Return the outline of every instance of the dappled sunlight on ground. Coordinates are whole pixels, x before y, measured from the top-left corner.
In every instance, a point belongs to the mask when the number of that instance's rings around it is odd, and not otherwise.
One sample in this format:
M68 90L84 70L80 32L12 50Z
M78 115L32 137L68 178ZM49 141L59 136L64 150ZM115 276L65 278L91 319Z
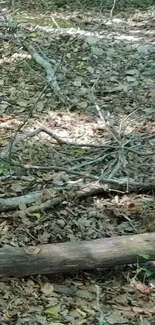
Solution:
M1 211L0 222L1 245L23 246L53 243L92 240L99 238L153 232L155 228L154 213L155 208L154 195L155 181L154 177L155 161L155 61L154 18L155 10L113 13L112 20L108 12L84 10L70 12L69 9L59 12L27 12L24 7L8 17L14 25L2 18L3 28L0 32L0 67L1 71L0 82L0 207ZM0 318L3 324L18 325L27 324L38 325L75 324L102 325L101 316L105 319L105 324L154 324L154 271L139 267L137 257L137 265L111 269L98 269L95 273L84 272L62 276L42 276L19 279L1 279L0 284ZM42 58L52 72L61 92L55 92L54 83L47 82L48 70L42 63ZM19 199L15 210L3 209L4 199ZM41 193L39 199L24 204L21 200L32 193ZM31 55L27 44L35 48L35 56ZM53 205L55 198L60 198L59 204ZM76 197L80 190L84 195ZM47 200L51 205L44 208ZM147 277L150 270L152 278ZM65 102L60 95L64 95Z

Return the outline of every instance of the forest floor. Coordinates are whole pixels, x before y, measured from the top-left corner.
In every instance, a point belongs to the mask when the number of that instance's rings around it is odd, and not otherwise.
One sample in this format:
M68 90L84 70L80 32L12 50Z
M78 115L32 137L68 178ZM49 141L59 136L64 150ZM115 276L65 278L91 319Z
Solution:
M111 179L124 181L125 187L109 188L99 195L91 195L78 201L66 199L60 206L26 215L24 204L19 204L19 219L15 215L16 211L2 211L0 217L0 229L1 245L24 246L82 240L91 240L99 238L151 232L155 229L155 212L154 195L152 189L155 183L155 72L155 7L142 11L113 13L112 17L107 13L100 12L94 9L70 11L68 6L67 10L46 11L19 9L11 13L3 12L0 17L0 64L1 68L0 85L0 143L1 147L0 164L0 198L12 198L36 191L44 191L44 201L48 196L48 190L52 187L61 189L63 193L69 189L74 191L73 183L90 181L94 178L99 182ZM142 325L155 324L154 290L149 289L155 285L154 272L146 268L141 268L138 264L65 275L33 276L20 279L2 277L0 281L0 317L2 325L62 325L66 324L79 325L137 324ZM62 94L55 93L46 80L46 72L29 51L30 44L53 69ZM150 189L128 190L128 181L132 180L135 184L150 183ZM59 145L58 140L44 131L32 137L32 133L40 128L46 128L67 144ZM69 143L88 144L91 146L73 145ZM29 134L23 139L24 134Z

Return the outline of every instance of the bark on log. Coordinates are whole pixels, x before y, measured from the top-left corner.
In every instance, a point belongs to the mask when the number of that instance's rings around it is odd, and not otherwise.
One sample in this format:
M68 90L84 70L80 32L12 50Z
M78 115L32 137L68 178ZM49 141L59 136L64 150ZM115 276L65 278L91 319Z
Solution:
M0 276L7 276L22 277L24 276L40 274L46 274L84 270L107 267L116 265L137 263L137 259L140 262L145 262L144 258L139 255L141 253L149 255L149 260L155 259L155 233L146 234L108 238L90 241L64 243L58 244L50 244L27 248L6 246L0 249Z

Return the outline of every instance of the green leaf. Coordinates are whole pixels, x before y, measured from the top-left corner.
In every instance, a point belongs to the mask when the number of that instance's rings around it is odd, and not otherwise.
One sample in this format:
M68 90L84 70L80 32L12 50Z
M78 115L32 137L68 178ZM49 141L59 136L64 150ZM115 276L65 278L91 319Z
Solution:
M150 255L143 253L139 253L138 256L143 257L143 258L148 260L150 257Z
M6 164L0 164L0 175L4 175L6 171L10 170L9 169L9 166Z
M147 272L147 269L142 267L140 269L139 267L136 271L137 275L138 274L142 272Z
M81 154L81 155L86 153L86 150L81 148L72 148L71 151L72 153L77 154Z
M148 277L152 276L152 272L148 270L146 272L146 277Z
M40 217L40 213L32 213L31 216L36 217L39 221Z
M56 319L60 318L59 317L58 312L53 310L51 307L51 309L49 308L44 311L46 315L47 314L49 316L51 316Z

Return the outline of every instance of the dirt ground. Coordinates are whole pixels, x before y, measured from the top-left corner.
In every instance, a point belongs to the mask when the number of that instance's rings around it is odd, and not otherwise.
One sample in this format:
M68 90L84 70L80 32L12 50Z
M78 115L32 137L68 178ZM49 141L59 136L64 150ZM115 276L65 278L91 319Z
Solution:
M38 210L40 202L33 203L33 212L27 213L27 205L20 201L16 210L1 211L0 220L0 230L1 246L10 245L14 247L82 240L91 240L99 238L136 234L154 231L154 210L155 123L155 8L151 7L144 10L104 11L86 7L73 10L68 7L57 10L46 10L32 3L9 10L3 10L0 16L0 142L1 147L0 160L0 199L21 197L36 191L44 191L44 201L49 198L49 189L59 190L59 195L75 190L76 184L96 182L104 184L107 178L108 189L99 194L91 194L77 201L68 197L58 206ZM138 264L64 275L31 276L17 279L1 277L0 284L0 319L2 325L62 325L66 324L79 325L137 324L142 325L155 324L154 288L155 282L154 269L139 266L137 259ZM48 82L48 73L53 67L57 88ZM114 188L111 182L113 179L118 183ZM35 132L42 128L43 132Z

